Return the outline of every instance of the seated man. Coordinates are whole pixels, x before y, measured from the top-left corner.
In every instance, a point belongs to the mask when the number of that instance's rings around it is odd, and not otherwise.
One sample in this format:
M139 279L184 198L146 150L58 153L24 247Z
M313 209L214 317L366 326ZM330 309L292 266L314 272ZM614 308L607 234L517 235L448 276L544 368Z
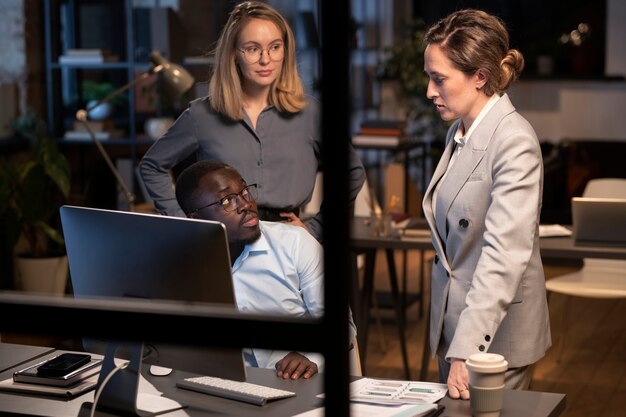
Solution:
M238 308L243 312L289 315L295 317L321 317L323 313L323 286L324 280L323 249L316 239L303 228L290 226L277 222L259 221L256 202L256 184L248 184L234 168L221 162L213 160L203 160L195 163L184 170L178 177L176 184L176 197L179 204L188 217L222 222L226 227L232 264L233 281ZM278 377L286 379L309 378L323 369L323 355L316 353L305 353L255 349L244 349L248 365L266 368L276 367ZM350 315L350 341L355 342L356 329Z

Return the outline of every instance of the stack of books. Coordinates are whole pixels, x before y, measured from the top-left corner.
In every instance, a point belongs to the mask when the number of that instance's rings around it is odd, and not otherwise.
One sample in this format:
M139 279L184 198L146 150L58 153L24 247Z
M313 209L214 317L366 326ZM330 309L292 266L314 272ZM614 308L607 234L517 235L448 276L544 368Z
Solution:
M71 369L66 372L50 374L43 374L39 370L40 367L63 355L59 355L27 367L13 373L13 377L5 380L0 381L0 391L10 391L57 396L68 398L75 396L95 388L101 368L102 363L102 359L88 356L86 363L73 370Z
M399 236L401 240L422 240L426 238L431 238L431 233L430 229L425 219L421 218L410 218L403 226L399 231Z
M101 367L102 359L90 359L86 364L66 374L60 375L42 375L37 369L48 361L41 362L18 371L14 373L13 378L14 382L28 383L35 384L56 386L65 387L70 386L80 381L99 373Z
M353 145L358 146L394 147L407 140L405 132L406 122L402 120L367 120L363 121L357 134L352 137L352 141Z
M90 120L86 121L98 140L106 140L111 138L115 138L123 136L123 131L115 128L112 120L108 119L106 120ZM65 132L64 139L69 140L91 140L91 137L84 124L78 121L74 121L73 129Z
M68 49L65 54L59 56L59 63L66 64L95 64L109 62L115 62L119 59L117 55L111 54L108 49Z

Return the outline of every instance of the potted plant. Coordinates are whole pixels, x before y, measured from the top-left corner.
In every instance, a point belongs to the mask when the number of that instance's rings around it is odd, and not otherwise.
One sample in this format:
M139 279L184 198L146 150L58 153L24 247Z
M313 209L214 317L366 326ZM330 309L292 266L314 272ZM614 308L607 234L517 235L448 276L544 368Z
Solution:
M114 85L110 82L98 82L90 80L84 80L81 85L82 89L82 97L86 103L86 109L92 109L97 103L111 94L115 91ZM88 112L90 120L104 120L110 117L113 111L113 107L116 105L124 105L124 96L120 95L112 99L108 102L100 105L92 110Z
M155 74L144 82L139 88L139 98L147 111L154 114L147 118L144 124L144 133L153 140L159 139L174 123L176 117L182 112L184 104L190 102L192 97L190 92L180 95L171 92L166 89L163 82Z
M15 267L16 287L31 291L64 292L67 279L67 261L60 224L59 209L69 195L70 183L70 170L68 161L48 134L45 123L34 114L30 113L16 119L12 126L17 136L29 141L30 147L26 155L16 155L10 160L3 161L0 165L0 229L3 233L4 245L16 258ZM41 266L42 270L36 273L43 282L44 287L38 288L33 287L26 273L32 264ZM53 278L42 276L48 272L58 272L60 282L55 284Z
M383 82L392 81L396 99L402 104L405 110L405 117L408 123L409 134L420 136L422 140L443 142L448 126L441 119L437 113L431 101L427 99L426 94L429 78L424 72L424 51L423 40L426 30L422 19L416 19L404 22L400 28L399 36L394 45L385 50L385 57L381 62L378 69L378 78Z
M429 79L424 70L424 49L423 40L426 30L424 23L420 18L404 22L400 28L399 35L393 45L385 50L386 55L378 67L378 77L382 84L381 102L385 96L390 98L394 105L403 109L403 116L407 123L406 131L410 137L422 142L429 143L426 158L420 157L414 160L419 163L426 163L427 158L434 162L431 166L435 166L443 151L446 133L450 123L442 120L431 101L426 96Z

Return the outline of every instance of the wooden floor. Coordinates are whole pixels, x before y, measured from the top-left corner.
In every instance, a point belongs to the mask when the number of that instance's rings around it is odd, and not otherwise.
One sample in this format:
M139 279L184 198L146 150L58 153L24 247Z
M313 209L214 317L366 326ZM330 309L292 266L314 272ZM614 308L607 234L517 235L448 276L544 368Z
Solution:
M626 300L606 300L571 298L566 310L566 297L556 294L550 300L550 311L553 345L542 360L537 364L531 386L532 390L567 394L567 407L562 417L614 417L626 415ZM363 374L372 377L404 378L398 332L393 312L389 309L380 309L377 317L373 310ZM424 319L418 320L418 305L414 304L407 311L406 334L412 378L418 380L421 362L424 337ZM407 264L408 292L418 292L419 260L418 251L409 251ZM376 291L389 289L389 281L383 251L379 253L376 263ZM567 265L551 262L545 264L546 276L550 277L575 270L577 265ZM435 360L430 360L427 380L437 382L437 365ZM563 340L564 318L569 324L565 346ZM401 252L396 253L397 265L401 265ZM426 294L428 294L428 279L426 279ZM427 267L426 276L430 273Z

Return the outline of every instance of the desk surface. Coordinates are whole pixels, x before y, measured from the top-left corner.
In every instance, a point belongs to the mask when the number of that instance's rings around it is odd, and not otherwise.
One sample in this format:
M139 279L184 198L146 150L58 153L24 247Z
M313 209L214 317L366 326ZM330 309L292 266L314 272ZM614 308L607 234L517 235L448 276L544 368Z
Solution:
M286 381L276 377L272 369L248 368L248 381L297 392L296 398L277 401L261 407L254 405L177 388L175 384L177 380L196 375L186 372L174 370L169 376L157 377L148 374L149 365L143 365L142 376L159 391L167 397L188 405L185 409L162 415L175 417L196 416L289 416L322 406L322 401L315 396L323 390L323 375L317 375L311 380ZM0 415L52 416L57 417L78 416L83 403L94 401L94 390L69 400L62 398L0 391ZM1 373L0 380L10 378L13 372L30 364L55 355L54 352ZM17 349L12 352L0 343L0 351L5 358L17 353Z
M393 233L389 236L377 236L374 232L374 226L372 225L369 217L357 217L353 218L351 226L351 243L354 248L361 249L395 249L399 250L420 249L433 249L431 236L417 237L405 240L400 238L397 233Z
M595 243L576 243L572 237L547 237L541 238L540 245L541 254L543 258L568 258L572 259L593 258L618 259L626 259L626 245L609 244L601 243L593 244Z
M618 259L626 259L626 245L596 243L578 243L571 237L544 237L540 239L540 250L543 258L567 258L572 259L593 258ZM427 250L433 249L430 237L421 237L402 240L397 234L389 237L374 236L373 229L368 217L356 217L352 220L351 239L352 246L358 249L396 249L400 250L417 249Z
M289 416L322 406L322 401L315 396L323 391L323 377L319 374L309 380L286 381L276 378L274 370L250 368L248 374L249 382L264 384L297 392L297 397L276 401L262 407L176 388L175 381L193 375L185 372L175 371L167 377L155 377L148 374L146 365L141 374L166 396L189 405L186 409L167 414L167 416L274 416ZM77 416L83 402L93 401L94 392L92 391L68 401L49 397L4 392L0 392L0 414L47 416ZM565 395L527 391L514 391L506 390L505 395L505 403L501 417L555 417L561 414L565 407ZM469 401L453 400L447 397L441 400L446 406L446 415L451 417L458 416L471 416ZM0 351L5 358L17 354L18 349L0 344ZM7 379L16 368L0 373L0 378Z
M46 354L53 352L55 348L22 345L7 343L0 343L0 372L3 372L9 369L16 367L40 357Z

